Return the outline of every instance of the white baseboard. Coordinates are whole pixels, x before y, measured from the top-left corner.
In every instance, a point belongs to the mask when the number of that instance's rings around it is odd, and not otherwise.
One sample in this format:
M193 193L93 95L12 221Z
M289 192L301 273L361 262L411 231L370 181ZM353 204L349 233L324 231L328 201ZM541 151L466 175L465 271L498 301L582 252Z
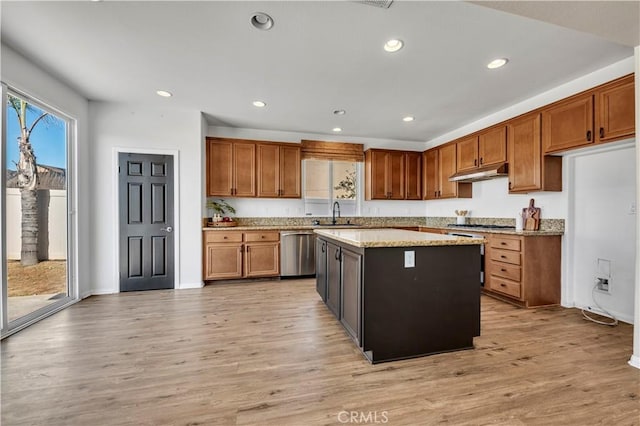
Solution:
M178 288L176 289L194 289L201 288L205 285L204 284L203 282L196 282L194 283L180 283Z
M92 289L90 294L93 295L100 295L115 294L119 293L119 291L115 291L112 289Z
M633 367L640 369L640 355L632 355L628 363L630 365Z
M614 315L618 321L624 322L632 325L634 324L634 320L632 316L613 311L614 312L610 311L610 314ZM596 307L592 306L590 310L588 307L583 307L578 305L574 305L576 309L584 309L587 313L589 312L611 318L611 316L606 314Z

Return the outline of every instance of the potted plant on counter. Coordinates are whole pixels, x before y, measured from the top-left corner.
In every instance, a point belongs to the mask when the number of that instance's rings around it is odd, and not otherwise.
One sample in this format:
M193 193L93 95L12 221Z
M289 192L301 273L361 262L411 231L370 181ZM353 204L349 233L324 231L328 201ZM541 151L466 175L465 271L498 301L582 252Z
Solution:
M217 200L208 200L206 206L209 209L215 212L213 216L209 218L208 226L225 226L229 227L238 225L236 224L238 223L231 218L226 214L235 214L236 212L235 208L222 199Z

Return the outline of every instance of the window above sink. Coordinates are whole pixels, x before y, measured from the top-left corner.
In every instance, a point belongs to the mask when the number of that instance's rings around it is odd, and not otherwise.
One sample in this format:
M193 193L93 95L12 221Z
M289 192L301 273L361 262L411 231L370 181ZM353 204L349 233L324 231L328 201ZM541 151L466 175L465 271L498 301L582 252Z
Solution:
M306 159L303 163L303 196L305 207L305 215L310 216L332 217L332 206L335 201L339 203L341 216L360 216L360 199L361 163L341 161Z

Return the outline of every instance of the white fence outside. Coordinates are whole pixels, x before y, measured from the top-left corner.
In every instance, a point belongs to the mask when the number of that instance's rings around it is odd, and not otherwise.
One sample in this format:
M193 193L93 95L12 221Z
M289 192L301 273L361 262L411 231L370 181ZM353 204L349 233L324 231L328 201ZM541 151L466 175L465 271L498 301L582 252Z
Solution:
M38 195L39 223L39 235L38 256L40 260L65 260L67 256L67 190L39 190ZM21 249L21 200L19 188L6 188L6 239L7 259L12 260L19 260Z

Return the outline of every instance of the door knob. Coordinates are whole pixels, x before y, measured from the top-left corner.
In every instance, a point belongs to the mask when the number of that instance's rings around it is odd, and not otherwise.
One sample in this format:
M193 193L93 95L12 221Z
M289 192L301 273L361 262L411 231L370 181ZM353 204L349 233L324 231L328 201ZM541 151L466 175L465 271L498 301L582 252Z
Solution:
M162 231L167 231L165 232L171 233L173 230L174 229L170 226L165 227L167 228L161 228Z

